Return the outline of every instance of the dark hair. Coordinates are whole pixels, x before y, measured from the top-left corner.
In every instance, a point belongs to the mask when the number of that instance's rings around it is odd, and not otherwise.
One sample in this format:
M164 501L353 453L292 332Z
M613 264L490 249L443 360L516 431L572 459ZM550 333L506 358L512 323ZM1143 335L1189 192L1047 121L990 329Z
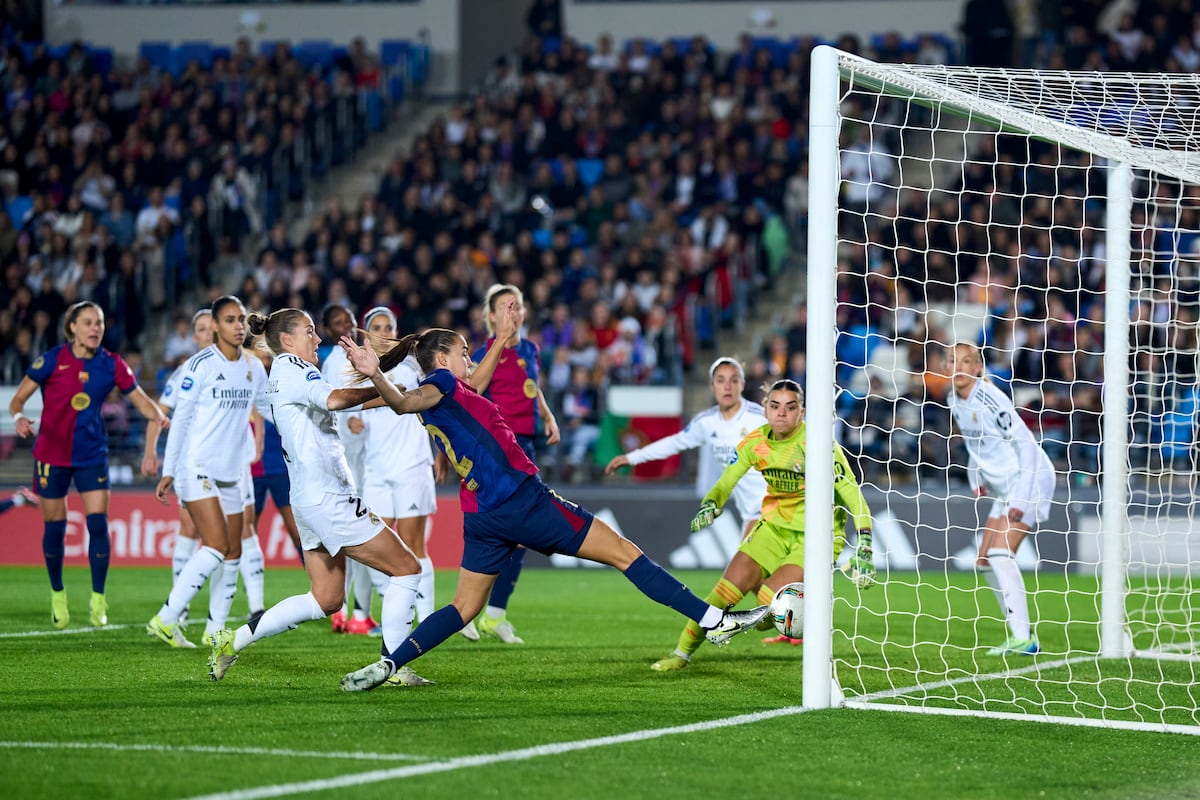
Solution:
M356 325L356 318L353 312L344 306L334 303L326 306L322 313L322 325L328 329L331 317L336 312L341 311L347 314L351 321L352 326Z
M410 354L414 354L422 371L429 373L434 367L437 352L449 353L454 346L461 344L462 336L455 331L443 328L432 328L418 334L409 334L400 338L392 348L380 356L380 369L384 372L389 372Z
M798 395L800 405L804 406L804 391L797 382L791 379L784 378L776 380L769 384L764 383L763 388L763 395L764 399L773 391L778 390L789 391Z
M285 308L272 312L269 316L256 312L249 315L247 319L247 327L252 335L264 335L267 345L272 352L277 354L284 351L279 337L283 333L292 333L297 324L303 319L309 318L307 313L301 309L291 308Z
M69 342L73 342L73 337L72 328L81 312L86 309L91 308L97 312L100 318L101 323L104 323L105 317L103 309L96 303L92 301L80 301L70 306L65 312L64 317L63 329L65 338Z
M212 302L210 309L215 322L218 318L221 309L228 305L235 303L244 308L244 305L241 299L233 295L223 295Z

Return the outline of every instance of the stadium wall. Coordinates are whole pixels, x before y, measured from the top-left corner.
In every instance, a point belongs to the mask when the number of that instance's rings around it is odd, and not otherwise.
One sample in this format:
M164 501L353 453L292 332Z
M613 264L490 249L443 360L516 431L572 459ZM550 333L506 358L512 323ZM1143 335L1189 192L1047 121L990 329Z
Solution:
M371 49L378 50L380 39L418 39L422 31L428 31L433 56L427 93L434 95L454 95L460 91L460 0L410 0L406 2L338 4L203 5L76 5L44 0L46 40L57 45L79 39L96 46L111 47L119 56L134 57L142 41L164 41L175 45L185 41L205 41L217 46L231 46L240 35L250 36L256 48L261 41L329 40L336 45L347 45L356 37L362 35Z
M602 33L610 33L617 42L639 37L664 38L705 34L719 49L734 49L740 33L786 38L802 34L831 39L851 31L861 36L893 30L907 36L923 33L952 33L961 19L963 0L796 0L786 2L627 2L623 0L563 0L564 27L568 34L584 44L593 44ZM774 26L763 25L760 16L765 10L774 21Z

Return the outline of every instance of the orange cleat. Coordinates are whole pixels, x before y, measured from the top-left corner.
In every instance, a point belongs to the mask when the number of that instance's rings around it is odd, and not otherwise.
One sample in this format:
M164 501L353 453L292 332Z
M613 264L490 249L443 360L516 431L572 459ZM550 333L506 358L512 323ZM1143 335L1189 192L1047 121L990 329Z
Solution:
M764 638L760 641L764 644L789 644L793 646L798 646L803 644L803 638L791 638L781 634L776 636Z
M360 635L369 635L373 629L378 627L378 623L370 617L363 619L352 618L347 621L344 631L349 634Z
M331 629L333 633L345 633L347 630L347 616L344 610L339 610L330 616L331 624Z

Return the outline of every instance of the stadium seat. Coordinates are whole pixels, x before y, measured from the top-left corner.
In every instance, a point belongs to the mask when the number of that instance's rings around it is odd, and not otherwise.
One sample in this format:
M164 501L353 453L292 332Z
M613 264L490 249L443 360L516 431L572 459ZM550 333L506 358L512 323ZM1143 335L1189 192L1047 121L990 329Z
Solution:
M144 41L139 46L139 56L146 59L152 67L162 71L171 71L173 66L173 48L168 42L156 41Z
M553 231L543 228L539 228L532 231L532 236L535 247L540 250L549 249L553 243Z
M406 40L382 40L380 44L380 64L385 67L406 66L408 54L411 48L410 42Z
M542 48L544 53L558 53L561 49L561 39L558 37L546 37L542 39Z
M294 55L306 68L319 67L323 70L331 68L334 63L334 50L331 40L306 40L299 43L294 49Z
M21 42L22 55L26 63L32 62L35 57L37 49L41 43L39 42Z
M212 47L212 56L214 60L219 59L229 60L232 56L232 48L225 46Z
M601 159L587 158L580 158L575 161L577 169L578 175L582 183L589 189L598 183L603 174L604 163Z
M112 48L100 47L94 47L89 49L89 53L93 64L98 74L105 77L111 72L114 61L114 51Z
M178 71L182 71L190 62L197 61L203 69L207 70L211 68L213 55L211 43L196 41L182 42L176 50L176 59L178 67Z
M19 228L26 215L32 208L32 197L19 195L11 198L7 204L7 212L14 226Z

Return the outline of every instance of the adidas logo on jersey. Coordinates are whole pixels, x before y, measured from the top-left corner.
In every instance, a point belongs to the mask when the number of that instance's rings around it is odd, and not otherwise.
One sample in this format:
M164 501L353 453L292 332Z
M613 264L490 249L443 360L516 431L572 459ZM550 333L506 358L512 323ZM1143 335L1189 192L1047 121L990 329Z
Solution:
M216 380L222 381L225 380L224 374L218 373Z
M417 511L418 509L418 505L414 503L410 506L409 511Z

